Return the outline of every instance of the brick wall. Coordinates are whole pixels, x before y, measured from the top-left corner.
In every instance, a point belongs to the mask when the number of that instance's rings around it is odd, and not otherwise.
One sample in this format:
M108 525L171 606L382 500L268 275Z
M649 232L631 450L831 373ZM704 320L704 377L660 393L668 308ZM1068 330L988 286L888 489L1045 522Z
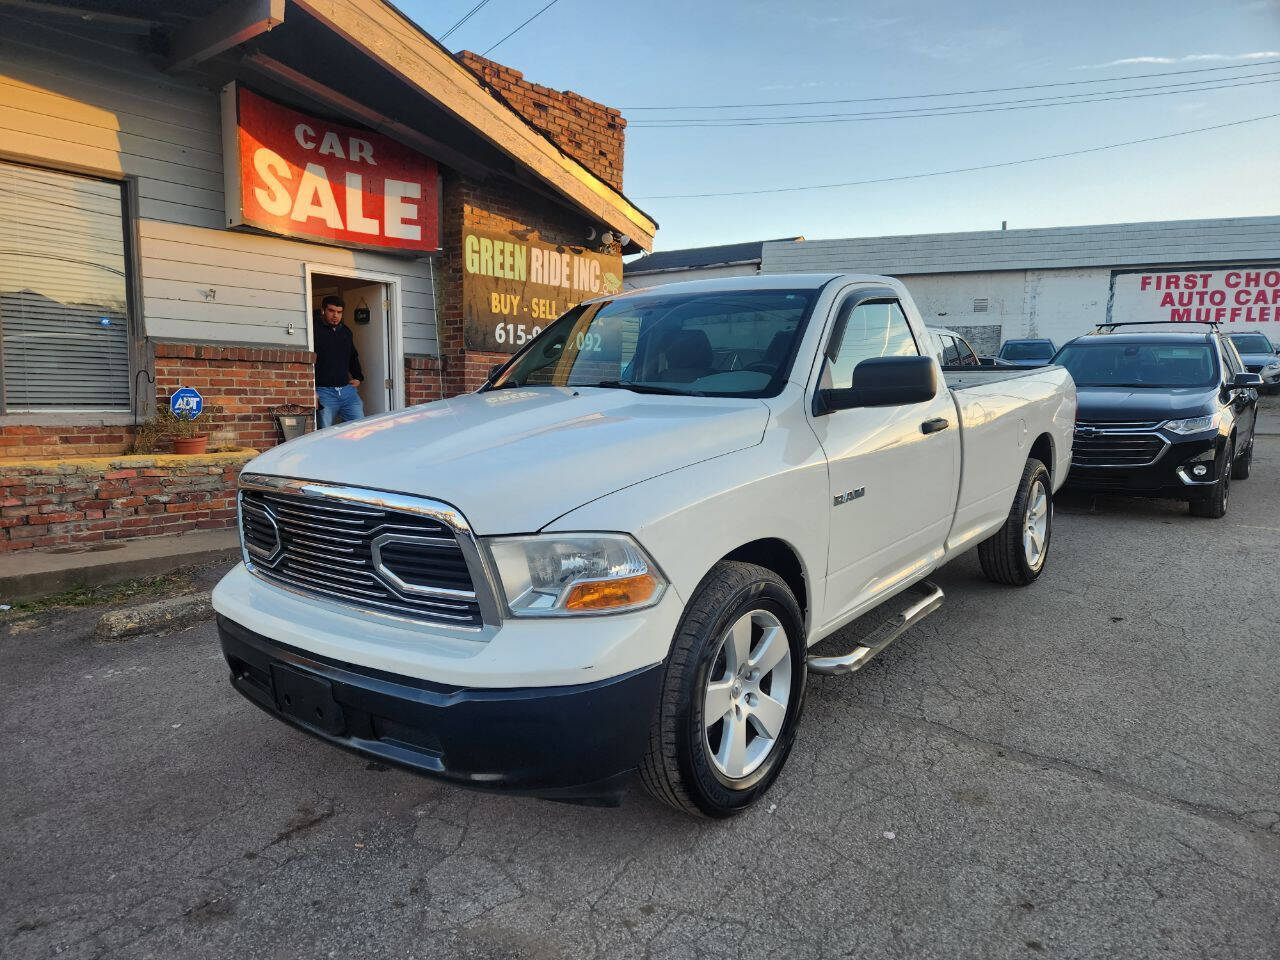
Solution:
M464 49L456 57L508 105L551 139L558 147L616 190L622 191L624 143L626 122L618 110L593 101L571 91L557 91L525 80L521 72Z
M307 350L188 344L156 342L155 347L156 392L159 402L166 403L169 396L180 386L194 387L204 398L206 404L221 407L221 413L209 417L210 431L216 442L258 449L274 446L278 441L278 430L272 411L278 407L292 404L310 409L315 407L314 376L314 355Z
M441 399L446 395L442 390L443 374L439 360L435 357L423 355L405 355L405 405L411 406Z
M132 427L120 425L15 425L0 425L0 458L40 458L56 456L97 456L124 453L132 443Z
M0 461L0 553L30 548L99 543L113 540L229 527L235 524L235 478L242 465L255 454L252 450L196 456L128 456L116 458L74 458L51 461Z

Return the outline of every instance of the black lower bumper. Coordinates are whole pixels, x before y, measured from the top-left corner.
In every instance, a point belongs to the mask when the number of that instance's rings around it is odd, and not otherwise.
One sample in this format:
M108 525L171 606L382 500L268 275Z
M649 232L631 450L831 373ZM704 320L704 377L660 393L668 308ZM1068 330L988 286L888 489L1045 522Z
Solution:
M1170 443L1154 463L1142 466L1096 467L1073 463L1066 480L1066 488L1090 492L1104 492L1130 496L1195 500L1210 497L1220 466L1226 439L1214 437ZM1203 464L1207 473L1195 483L1186 482L1179 468L1189 468L1206 454L1211 458Z
M235 689L268 713L337 746L474 788L502 790L554 799L617 801L645 750L662 676L661 664L598 683L559 687L504 689L473 689L437 684L334 661L271 640L219 615L219 635Z

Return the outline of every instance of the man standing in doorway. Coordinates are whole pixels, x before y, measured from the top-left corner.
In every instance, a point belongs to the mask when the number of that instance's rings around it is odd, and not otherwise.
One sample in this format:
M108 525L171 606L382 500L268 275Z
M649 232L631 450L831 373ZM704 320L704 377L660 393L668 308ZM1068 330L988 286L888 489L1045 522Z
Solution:
M351 330L343 323L344 303L340 297L330 295L323 298L320 320L315 324L315 373L317 401L320 407L320 427L332 426L340 418L345 421L356 420L364 416L362 402L357 390L363 378L358 355Z

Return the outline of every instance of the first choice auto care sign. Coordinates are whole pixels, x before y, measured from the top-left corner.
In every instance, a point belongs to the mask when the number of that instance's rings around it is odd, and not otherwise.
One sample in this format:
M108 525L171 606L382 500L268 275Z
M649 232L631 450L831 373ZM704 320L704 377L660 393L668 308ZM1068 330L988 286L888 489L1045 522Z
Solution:
M550 323L581 301L622 290L621 254L603 254L579 248L522 238L510 233L466 229L463 238L463 268L464 344L470 350L513 353Z
M1246 328L1251 325L1264 325L1262 329L1280 329L1280 264L1226 269L1190 269L1178 271L1116 272L1112 274L1112 294L1108 314L1108 321L1159 321L1166 322L1215 321L1230 327Z
M228 226L247 225L279 235L353 247L420 252L439 250L439 174L436 162L389 138L303 114L259 96L233 83L222 90L225 190Z

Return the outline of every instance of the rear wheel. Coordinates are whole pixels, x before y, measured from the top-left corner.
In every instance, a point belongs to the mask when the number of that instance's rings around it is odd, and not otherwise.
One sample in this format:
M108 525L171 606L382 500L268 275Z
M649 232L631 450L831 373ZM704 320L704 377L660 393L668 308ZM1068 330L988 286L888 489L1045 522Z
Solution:
M1028 585L1040 576L1046 563L1051 539L1053 514L1051 481L1047 468L1039 459L1029 458L1025 464L1020 484L1008 516L1000 529L979 545L979 559L984 575L993 582L1018 586Z
M1228 509L1230 489L1235 462L1234 449L1234 440L1228 440L1228 446L1223 457L1220 480L1213 485L1209 498L1191 501L1189 507L1191 515L1204 518L1217 519L1224 517Z
M766 568L747 563L723 562L715 567L695 592L675 637L667 665L658 712L652 724L648 752L640 767L641 780L652 796L688 813L719 818L731 816L753 804L777 777L789 753L802 708L806 671L802 615L793 595L781 578Z

